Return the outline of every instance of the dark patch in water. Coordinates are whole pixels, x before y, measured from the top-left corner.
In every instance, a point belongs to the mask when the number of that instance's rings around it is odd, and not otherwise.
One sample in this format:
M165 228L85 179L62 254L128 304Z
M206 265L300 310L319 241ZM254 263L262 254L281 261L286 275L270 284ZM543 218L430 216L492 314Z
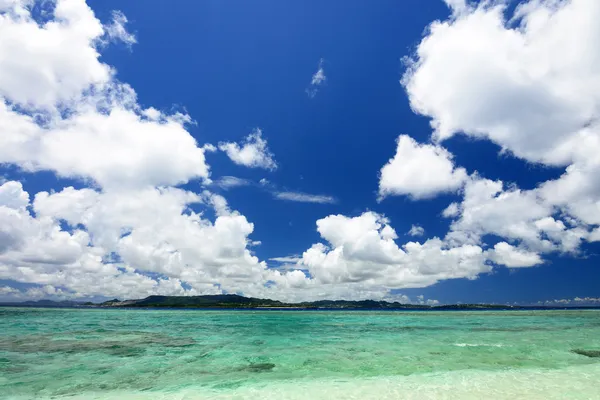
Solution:
M61 353L72 354L99 351L114 355L130 357L143 354L149 346L160 348L184 348L196 345L196 341L190 338L173 337L161 334L149 334L147 333L140 337L130 337L119 340L101 340L97 338L89 339L91 338L83 339L78 336L76 339L56 339L51 335L29 335L25 337L12 337L0 338L0 351L5 351L23 353L37 353L41 352L50 353Z
M126 357L132 357L139 356L145 353L145 350L142 348L129 346L117 345L113 345L104 350L107 353L115 356Z
M600 358L600 350L596 350L576 349L572 349L571 352L588 357L593 358Z
M264 372L271 371L276 365L272 363L253 363L255 364L251 364L243 369L252 372Z
M570 327L562 328L551 327L553 328L544 327L526 326L524 327L480 327L471 328L470 331L485 332L517 332L540 331L551 331L571 329Z
M310 359L308 359L304 361L302 365L305 366L312 366L317 365L319 364L318 360Z
M156 344L165 347L175 348L180 347L189 347L195 345L196 341L192 339L186 338L173 338L161 336L157 336L157 337L145 340L142 340L143 343L148 344Z
M22 373L28 370L26 366L19 364L2 363L1 365L0 363L0 371L7 374L12 373Z

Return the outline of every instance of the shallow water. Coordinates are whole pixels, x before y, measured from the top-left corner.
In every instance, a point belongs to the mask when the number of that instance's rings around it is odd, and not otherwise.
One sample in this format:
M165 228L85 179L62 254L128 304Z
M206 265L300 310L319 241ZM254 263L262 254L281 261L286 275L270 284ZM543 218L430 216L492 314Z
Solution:
M0 308L0 399L68 398L85 399L348 399L474 399L486 397L490 399L600 399L600 333L600 310L544 311L409 312L307 311L241 311L74 309L34 309Z

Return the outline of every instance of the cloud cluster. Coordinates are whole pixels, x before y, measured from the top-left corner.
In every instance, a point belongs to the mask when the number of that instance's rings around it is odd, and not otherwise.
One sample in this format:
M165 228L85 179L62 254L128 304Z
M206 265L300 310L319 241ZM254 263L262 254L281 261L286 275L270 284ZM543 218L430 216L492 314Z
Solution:
M317 221L317 229L325 243L317 243L303 253L302 258L298 263L306 268L313 280L325 285L348 284L370 285L389 288L415 288L428 286L442 280L458 278L475 279L479 274L491 271L494 264L512 268L519 267L530 267L542 263L538 255L515 247L505 242L498 243L493 249L485 249L477 243L455 243L447 239L431 238L422 243L409 242L399 247L395 240L398 236L387 218L374 212L366 212L356 217L348 217L341 215L332 215Z
M57 300L73 299L74 298L71 293L65 292L50 285L44 285L46 286L32 287L20 290L9 286L0 286L0 302L5 300L10 301L36 300L47 299L51 298Z
M418 144L408 136L399 136L397 154L381 170L379 196L405 195L415 199L430 197L443 192L460 190L462 201L450 204L441 215L452 220L450 230L443 241L449 246L476 245L486 247L485 237L491 235L503 239L487 252L490 261L512 267L540 265L543 261L542 254L550 252L576 253L582 241L600 241L600 126L596 118L600 113L600 50L593 44L600 36L600 30L596 22L600 16L600 4L592 0L575 0L560 2L549 0L534 0L521 3L507 21L507 4L503 1L474 2L446 0L453 13L448 20L433 22L428 28L414 55L407 60L408 68L401 81L405 88L414 111L431 118L433 144ZM526 162L566 168L561 178L540 183L535 189L525 190L501 181L487 179L476 173L469 175L453 163L451 155L442 146L442 142L458 134L494 142L506 153L522 159Z
M37 21L30 12L29 1L0 2L0 163L31 173L44 170L85 183L85 188L66 187L52 192L28 193L20 181L0 181L0 279L35 285L22 291L8 286L0 287L0 296L78 298L94 296L141 297L151 294L204 294L229 292L294 301L329 298L411 300L400 294L392 295L391 289L424 287L450 278L474 279L498 266L513 268L540 266L547 252L576 253L583 241L600 241L600 89L600 50L594 45L600 36L600 3L593 0L534 0L520 4L509 21L503 1L468 2L446 0L453 12L449 19L432 23L418 47L402 80L414 112L431 117L432 142L420 144L407 135L399 136L395 155L379 172L379 198L402 195L415 200L430 198L440 193L458 193L461 198L441 212L451 223L447 235L399 244L396 232L386 217L372 210L355 216L329 215L315 222L321 239L297 257L277 257L270 261L284 265L273 269L254 255L253 224L214 192L182 190L180 185L192 181L209 184L211 171L204 154L217 150L211 144L199 145L186 129L192 117L139 106L134 89L116 79L115 70L100 60L100 50L111 40L133 45L136 38L125 29L127 18L117 11L107 25L98 20L84 0L58 0L43 22ZM562 176L527 190L458 167L443 142L458 134L497 143L503 151L529 162L566 168ZM240 143L222 141L218 146L236 165L273 170L278 167L259 128ZM335 204L333 197L278 190L260 181L280 200ZM312 97L325 80L322 59L307 92ZM237 177L223 177L213 184L225 189L252 183ZM426 232L415 224L408 233L416 238ZM215 218L204 215L210 208ZM490 236L500 239L487 243Z
M400 247L396 243L397 235L387 219L381 215L373 212L366 212L356 217L348 217L341 215L332 215L317 221L317 230L326 243L317 243L303 253L301 264L307 268L314 280L324 284L367 284L392 288L411 288L428 286L442 280L454 278L475 278L479 273L491 271L482 248L476 245L465 244L460 246L451 247L438 238L429 239L423 243L409 242Z
M32 198L18 181L5 181L0 188L0 278L38 285L49 293L73 296L141 297L151 294L188 294L244 291L249 284L262 285L265 266L248 249L253 226L243 215L229 209L224 198L208 192L194 193L174 187L192 180L209 180L209 169L204 156L211 146L200 147L185 128L191 117L181 114L165 114L153 108L143 109L138 105L134 89L116 80L113 69L99 60L99 49L109 41L119 39L131 45L136 41L125 29L126 17L116 11L109 25L103 25L83 0L58 0L44 23L36 21L31 14L28 2L14 1L0 9L0 127L0 163L17 165L25 172L49 170L62 177L78 178L89 184L89 188L66 187L57 192L39 192ZM212 222L192 207L213 208L217 216ZM250 144L263 144L258 132ZM247 159L245 147L240 158Z
M493 181L475 176L469 179L464 188L463 199L461 203L453 203L442 213L448 217L454 217L447 237L449 241L461 243L480 243L485 235L491 234L521 245L536 252L575 252L583 239L587 238L589 234L585 227L572 218L564 217L565 221L560 220L555 207L544 198L539 189L523 190L513 187L506 188L502 181Z
M53 13L54 18L40 25L31 15L28 1L17 1L2 2L0 21L0 72L0 94L4 99L26 107L41 108L54 108L57 103L68 103L80 98L83 91L94 85L101 86L109 83L113 75L112 69L107 65L100 62L96 44L103 39L105 32L103 26L84 1L57 1ZM6 120L4 115L0 120Z
M137 106L135 93L130 87L115 80L113 69L99 60L98 47L105 38L124 37L124 17L117 12L115 21L107 28L95 17L91 9L82 0L61 0L56 2L52 18L40 25L29 13L26 2L12 2L11 8L0 15L0 128L0 162L14 164L26 171L52 170L60 176L89 179L102 187L158 185L175 185L197 178L208 178L209 172L202 148L198 148L194 139L184 128L190 117L181 114L167 115L155 112L152 119ZM110 32L115 30L115 23L120 26L119 35Z
M0 162L17 166L25 172L52 171L59 176L79 179L89 185L84 188L65 187L58 191L29 194L18 181L3 181L0 187L0 278L34 286L24 291L4 286L1 294L22 298L44 296L59 298L81 298L95 296L130 298L158 294L184 295L236 292L253 296L300 300L330 297L357 298L390 296L385 288L365 285L357 291L343 285L325 290L299 270L281 271L269 268L248 249L258 243L249 238L255 227L244 216L230 209L225 198L208 191L197 193L175 187L193 180L209 182L210 174L204 152L216 150L212 145L199 146L185 128L191 117L181 114L166 114L152 107L144 109L138 104L134 89L116 79L114 70L99 60L99 49L111 40L120 39L131 45L135 40L125 29L126 17L116 12L108 25L103 25L83 0L58 0L44 22L37 22L31 14L28 2L13 1L0 11L0 46L5 46L0 57L0 154ZM241 144L225 142L218 146L236 163L250 167L277 168L260 130L256 130ZM330 198L300 194L302 201L332 202ZM219 181L222 186L238 186L242 181L229 178ZM209 207L217 216L211 221L202 214ZM283 198L297 200L297 193L288 192Z
M421 42L402 81L415 111L431 117L435 140L445 140L459 133L493 141L506 151L526 160L551 165L566 165L587 160L592 153L585 140L594 141L600 97L598 90L600 70L598 59L600 52L593 44L600 34L596 21L600 13L600 4L592 0L575 0L560 2L552 0L536 0L519 4L510 22L505 19L506 4L502 1L487 1L466 8L457 2L451 3L459 12L449 20L431 24L427 35Z
M542 301L538 302L538 305L553 306L597 306L600 302L600 298L588 297L577 297L569 299L557 299Z
M183 294L185 291L178 279L167 278L154 280L137 272L133 267L113 262L107 259L107 251L99 245L92 245L93 237L83 229L74 228L70 232L61 229L59 221L43 212L36 216L31 214L29 194L25 192L19 182L9 181L0 186L0 279L14 280L41 285L47 294L69 294L74 297L85 295L90 296L141 296L153 293L174 294ZM73 211L72 217L86 207L84 196L91 197L99 194L86 188L87 193L78 193L74 190L67 190L67 195L72 204L77 197L84 202L75 205L80 209ZM65 213L70 212L64 201L55 201L54 206Z

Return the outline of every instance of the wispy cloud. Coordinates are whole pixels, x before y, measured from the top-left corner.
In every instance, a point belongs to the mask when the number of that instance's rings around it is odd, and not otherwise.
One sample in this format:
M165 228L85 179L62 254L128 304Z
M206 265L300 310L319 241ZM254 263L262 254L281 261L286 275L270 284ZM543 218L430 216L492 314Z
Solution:
M253 182L249 180L232 176L223 176L212 183L215 185L223 189L227 190L231 188L239 187L244 186L248 186L253 184Z
M311 99L316 95L318 91L318 87L323 84L326 80L326 76L325 75L323 65L325 59L321 58L318 65L318 70L313 74L310 85L306 90L306 92Z
M334 197L325 195L316 195L299 192L285 191L279 192L273 192L274 197L277 199L290 201L311 203L330 204L334 204L338 202Z
M128 32L125 26L127 24L128 20L124 14L120 11L113 11L112 16L112 22L104 27L106 36L107 36L109 41L121 41L128 46L133 46L131 45L138 43L134 35Z
M297 270L306 271L298 264L303 258L298 254L295 254L287 256L269 258L270 263L269 264L269 269L275 270L279 270L280 272L284 272Z
M307 203L330 204L335 204L338 202L336 198L332 196L319 194L312 194L303 192L284 190L279 189L277 185L272 183L265 178L261 179L257 182L252 180L240 178L233 176L223 176L212 182L212 185L220 188L224 190L228 190L234 188L246 186L252 186L270 193L275 199L279 200L301 202Z
M268 260L282 263L296 263L302 259L301 256L296 254L296 255L285 256L283 257L277 257L271 258Z
M323 62L323 59L321 59L319 64L319 68L312 78L311 85L320 85L324 80L325 82L326 78L324 74L324 70L322 66Z

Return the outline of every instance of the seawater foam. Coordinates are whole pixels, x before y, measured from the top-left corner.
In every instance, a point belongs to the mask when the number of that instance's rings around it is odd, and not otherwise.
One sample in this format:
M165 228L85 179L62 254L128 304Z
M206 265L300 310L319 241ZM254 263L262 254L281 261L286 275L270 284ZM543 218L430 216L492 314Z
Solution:
M519 399L536 400L580 400L600 399L598 384L600 380L600 364L586 365L553 370L514 370L498 372L484 371L457 371L444 373L418 374L408 376L328 380L293 380L250 385L227 391L218 391L201 388L188 388L174 392L136 392L90 393L80 396L68 396L63 399L75 400L203 400L299 400L303 399L320 400L350 399L363 400L425 400L429 399L442 400L458 399L463 400L515 400Z
M460 343L455 343L454 346L461 347L510 347L510 345L500 344L480 344Z

